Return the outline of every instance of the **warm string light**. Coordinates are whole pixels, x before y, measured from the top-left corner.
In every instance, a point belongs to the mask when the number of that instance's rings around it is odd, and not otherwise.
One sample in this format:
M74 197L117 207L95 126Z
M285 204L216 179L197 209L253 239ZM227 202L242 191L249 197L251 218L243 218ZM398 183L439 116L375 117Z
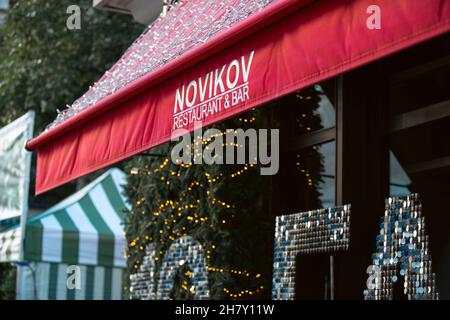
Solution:
M233 292L226 288L222 289L230 298L234 299L241 298L246 295L252 296L253 295L258 293L264 289L264 285L260 285L255 289L251 290L251 289L242 290L238 292ZM231 274L243 276L248 278L252 276L250 272L232 269L226 269L218 267L208 267L208 271L213 272L217 272L222 273L226 272ZM261 274L257 273L259 274L254 275L254 278L259 279L261 279Z
M237 119L241 122L248 123L252 123L256 122L256 115L255 108L252 108L251 111L252 115L247 117L240 117Z
M257 165L250 163L248 164L244 164L243 168L230 174L228 177L230 178L234 178L243 174L249 170L251 168L253 168ZM220 179L224 177L223 173L220 173L220 174L216 176L212 176L212 175L206 172L205 171L205 175L207 178L209 183L213 183L222 181Z
M247 295L251 296L260 292L265 289L264 288L262 285L257 288L253 290L242 290L238 292L233 292L226 288L223 289L224 292L228 294L228 296L232 299L236 299L241 298Z
M217 176L215 177L209 173L207 172L204 173L206 178L207 178L208 183L214 183L220 181L219 179L223 177L223 173L221 173Z
M148 166L144 166L144 168L140 168L134 167L128 172L132 175L144 175L149 176L162 171L169 164L169 160L167 157L159 167L152 170L148 170ZM198 137L191 145L191 149L198 150L202 148L194 148L194 144L195 145L199 146L201 142L202 145L206 145L219 136L223 136L231 132L235 134L238 132L234 129L226 129L225 131L215 134L211 135L207 138ZM195 159L200 158L204 155L200 152L194 153L194 162L184 163L179 159L174 159L174 164L179 166L185 169L189 168L195 163ZM226 142L222 143L222 147L231 146L237 148L243 148L244 145L233 142ZM173 170L169 173L174 176L180 177L182 175L178 172ZM212 178L207 182L215 182L219 179L217 178ZM246 166L254 167L254 164L246 164ZM209 149L209 146L206 146L205 149ZM220 176L224 176L221 173Z
M312 97L310 95L304 96L301 91L297 91L296 98L303 102L303 101L307 101L312 99ZM296 121L298 124L300 128L305 128L301 119L297 119ZM305 129L307 132L311 132L313 130L312 128L307 126ZM307 115L306 113L302 113L300 117L304 119L308 116Z
M187 204L179 205L183 198L185 198L188 194L188 192L183 192L181 196L178 201L167 200L159 205L159 210L152 213L155 217L159 216L167 207L169 207L178 211L178 217L182 216L181 211L189 209L197 208L200 201L201 200L197 199L195 204ZM210 190L207 190L207 198L209 198L211 204L220 206L228 209L236 207L235 206L227 203L216 198L211 196ZM187 189L189 192L193 190L194 187L204 187L204 185L198 181L194 181L190 183ZM141 205L145 202L145 198L142 198L135 203L136 207ZM207 220L207 218L202 218L202 222ZM206 176L210 174L205 173ZM131 212L134 213L134 211Z
M129 243L129 248L133 248L137 246L137 241L141 240L139 236L135 238ZM138 269L140 265L140 261L138 260L136 260L133 265L134 270L135 269ZM129 258L131 257L131 256L129 252L127 254L128 259Z
M195 187L202 187L204 186L201 182L197 181L192 181L189 185L187 189L189 191L193 191L191 190ZM184 194L186 194L185 192Z
M222 201L214 197L211 197L210 202L214 205L218 205L225 208L229 209L231 208L235 208L235 206Z
M312 97L308 95L307 97L306 95L306 97L302 95L300 91L297 91L296 97L300 100L304 100L307 101L312 99Z
M213 272L225 273L229 273L233 274L247 277L251 277L253 275L247 271L243 270L233 269L227 269L219 267L213 267L209 266L208 265L207 270ZM253 276L257 279L261 278L261 274L259 273Z
M255 164L250 164L252 163L248 164L245 164L243 168L235 172L230 175L231 178L234 178L241 175L246 172L249 168L252 168L256 165Z
M137 207L145 203L145 199L143 196L142 198L135 202L135 207Z
M240 123L241 122L248 123L253 123L257 120L256 119L255 117L250 117L252 118L239 118Z
M200 202L198 198L195 203L178 205L179 201L167 200L159 205L159 211L153 212L153 216L157 217L169 207L177 212L175 217L174 213L169 213L168 220L167 218L163 220L162 229L158 230L160 234L164 234L164 231L169 231L168 238L172 241L178 238L187 235L183 232L187 229L183 225L182 230L173 229L169 224L169 219L173 222L174 226L177 222L177 217L181 217L187 210L197 209ZM228 209L234 208L234 205L229 204L214 197L211 197L211 194L208 189L207 195L210 199L210 203ZM208 217L204 217L195 213L192 215L188 215L185 219L196 224L205 223L208 221ZM136 237L129 245L130 248L135 248L141 251L145 251L145 247L141 245L137 248L137 242L140 237ZM197 186L204 186L197 181L192 181L189 187L190 188ZM146 240L153 240L151 236L146 236ZM225 225L226 220L222 218L221 223ZM135 263L135 269L139 266L138 262ZM154 223L156 223L155 219Z
M189 289L188 287L188 283L187 281L183 281L182 286L181 284L181 289L185 291L189 291L190 292L195 296L196 291L195 290L195 286L192 285ZM185 275L190 274L190 272L185 272Z
M245 270L240 270L236 268L226 268L222 267L212 266L208 263L207 268L208 272L229 273L238 276L244 277L249 279L250 278L258 279L260 281L263 279L261 273L253 274ZM265 288L261 284L259 287L253 290L243 290L239 292L232 292L226 288L224 288L224 292L228 294L229 297L233 299L240 298L245 295L252 295L258 293ZM216 245L211 245L209 250L206 250L206 257L210 264L212 250L213 251L216 251Z
M186 227L182 225L181 230L173 227L177 224L179 218L186 216L186 220L192 223L199 224L208 222L208 217L201 216L196 213L190 215L187 211L198 209L199 199L194 203L188 204L180 204L183 200L194 188L198 187L202 188L205 185L199 181L192 181L185 192L184 190L177 201L167 200L158 206L159 210L152 213L154 219L153 224L157 224L157 219L164 213L168 214L167 218L163 220L162 227L159 231L161 235L166 233L167 238L172 241L181 237L186 236ZM142 168L132 168L130 173L136 175L140 174L149 176L160 172L167 167L170 159L166 158L157 168L149 171L147 165ZM226 209L230 209L235 208L235 206L220 200L211 195L211 191L207 190L206 195L209 200L210 204L219 206ZM236 131L232 129L227 129L226 131L210 136L209 138L195 141L194 144L207 144L214 138L224 135L229 132ZM205 176L209 184L221 181L224 177L223 172L216 176L205 171ZM254 164L245 164L243 168L229 175L229 177L234 178L243 174L251 168L255 166ZM138 245L139 237L136 237L129 245L129 249L145 251L145 245L142 244ZM238 275L247 275L248 272L231 269L226 272ZM143 197L136 201L134 207L137 208L145 203L145 198ZM248 290L235 294L230 292L230 297L250 292L258 292L259 289L252 291ZM175 163L184 169L191 167L193 163L183 164L185 163ZM225 143L223 146L243 147L236 143ZM169 175L180 177L180 172L171 170ZM169 186L170 182L164 175L159 178ZM161 258L163 252L161 251L155 255L155 262ZM154 240L152 236L146 235L145 239L147 243ZM134 263L134 268L138 269L141 261L137 260ZM209 250L206 257L209 261L212 256ZM220 223L224 224L228 221L223 218ZM165 242L160 237L159 241L162 245ZM175 213L166 211L171 208ZM139 213L145 214L145 209ZM135 214L134 209L130 214ZM129 252L126 257L131 257ZM210 270L216 270L215 267ZM260 277L259 273L256 277Z
M184 192L178 201L167 200L159 205L159 211L153 213L153 216L159 217L166 208L170 208L177 212L177 216L180 217L187 213L188 210L193 209L197 209L199 201L198 199L195 203L179 205L179 203L188 193ZM160 235L164 233L164 228L170 231L168 237L172 242L176 239L174 235L178 237L185 236L185 234L180 234L178 230L171 229L169 225L169 219L175 218L172 221L174 225L177 222L176 217L172 214L169 214L168 219L164 219L163 224L163 228L159 230ZM248 272L244 270L232 269L228 269L208 266L208 271L215 272L224 272L245 277L251 277L252 275ZM239 292L232 292L225 288L224 291L233 299L239 298L245 295L252 295L261 291L265 287L261 286L252 290L243 290ZM216 205L228 209L234 208L234 206L212 196L209 190L207 190L207 197L212 205ZM208 221L208 217L201 217L196 213L186 216L187 220L194 223L203 223ZM208 183L214 183L224 178L222 173L215 177L206 171L205 173ZM241 175L255 164L245 164L244 168L230 175L231 178ZM205 187L200 181L192 181L187 188L188 192L191 192L194 187ZM206 257L210 262L212 252L215 248L214 244L210 250L206 250ZM158 254L155 255L155 262L159 261L163 254L161 250ZM253 276L257 279L261 278L261 274L257 274ZM139 268L139 261L136 261L135 268ZM152 237L146 235L146 239L151 241ZM188 290L187 285L182 286L183 290ZM139 250L143 251L144 247L139 245ZM226 223L226 219L221 219L222 224ZM171 171L172 175L177 175L177 172ZM193 164L189 164L185 167L189 167ZM240 146L236 144L233 146L237 147ZM162 238L159 242L163 243ZM165 178L161 177L163 182ZM183 231L186 229L183 225ZM133 246L137 246L135 242Z
M184 192L178 201L175 202L171 200L166 200L165 203L161 203L159 206L160 210L161 211L153 212L153 216L159 216L164 209L169 206L173 209L177 208L180 212L182 207L178 207L178 203L188 194ZM188 188L188 191L191 191L193 186L203 186L202 184L196 181L193 181ZM145 198L142 198L136 202L135 203L135 207L142 205L145 202ZM136 213L132 209L131 214L132 214ZM199 200L197 200L198 204Z
M169 159L167 157L159 167L152 170L147 170L148 166L143 167L145 168L140 168L134 167L131 169L129 173L132 175L145 175L149 176L162 171L169 163Z
M175 165L177 165L184 169L186 169L190 168L193 164L192 162L186 164L181 162L181 160L179 159L175 159Z
M176 203L171 200L167 200L165 203L159 204L160 212L155 212L152 214L156 217L160 215L163 210L168 207L176 209L178 217L182 217L182 212L190 209L194 209L198 208L198 203L201 201L197 199L195 203L191 204L187 204L177 207L176 208ZM187 235L184 232L186 228L183 225L182 230L177 230L172 228L169 224L169 219L163 219L163 228L159 230L160 235L164 233L165 229L170 231L168 238L172 241L176 239ZM192 215L186 216L187 220L197 224L204 223L208 221L208 217L202 217L195 213ZM216 204L226 208L230 208L232 206L215 198L211 198L211 204ZM130 248L135 248L144 251L145 249L143 245L136 247L139 237L136 237L129 245ZM174 214L169 214L169 217L172 221L174 225L178 222ZM144 238L151 241L154 238L147 236ZM222 219L222 223L226 223L226 219ZM199 185L197 182L192 185ZM159 241L162 243L162 239ZM135 264L138 266L140 264ZM153 222L156 223L156 220ZM208 191L208 195L210 194Z
M135 247L136 245L136 243L139 239L139 237L136 237L136 238L132 240L129 244L130 247Z
M214 266L207 264L207 268L208 272L228 273L237 276L241 276L241 277L258 279L258 281L262 281L262 276L260 272L255 274L250 272L246 270L242 270L235 268L226 268ZM260 285L253 289L246 289L239 291L234 292L226 288L222 290L228 295L230 299L238 299L242 298L246 296L252 296L264 290L264 285ZM189 289L187 281L184 281L181 286L182 290L189 291L195 295L195 287L192 285ZM208 250L206 250L206 259L210 262L212 251L216 251L216 245L210 245ZM164 254L163 250L161 250L155 255L154 260L156 264ZM138 269L140 266L140 262L138 259L134 264L134 269ZM186 276L191 278L192 273L188 270L183 274ZM152 236L146 235L144 240L150 241L152 240ZM136 246L136 242L141 238L137 237L133 241L133 246ZM143 251L145 247L141 246L138 248ZM167 219L163 220L166 224ZM130 256L128 254L128 259Z
M297 153L297 158L296 167L300 173L304 175L307 181L307 183L308 187L312 188L314 185L311 175L310 171L306 169L304 169L301 165L300 158L302 157L298 154Z
M304 125L301 119L297 119L296 121L298 124L300 128L304 128ZM305 130L308 132L311 132L312 130L312 128L307 126L306 128L305 126ZM302 113L301 116L302 118L306 118L308 116L304 113Z

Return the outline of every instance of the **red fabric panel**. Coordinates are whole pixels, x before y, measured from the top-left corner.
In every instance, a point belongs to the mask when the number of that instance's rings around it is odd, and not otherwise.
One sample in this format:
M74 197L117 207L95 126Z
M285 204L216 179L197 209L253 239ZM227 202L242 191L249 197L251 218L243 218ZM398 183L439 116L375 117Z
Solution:
M83 175L120 161L169 140L174 127L174 109L177 88L181 92L194 80L190 93L197 87L197 95L194 103L202 111L202 106L209 97L209 87L205 86L205 100L201 102L200 87L211 78L210 71L219 73L225 67L221 79L227 92L226 75L231 63L229 80L233 81L237 68L239 73L235 89L244 83L244 76L251 53L254 53L248 76L248 98L227 108L223 107L203 120L203 125L209 125L270 101L281 96L339 74L450 30L450 0L344 0L338 1L324 0L314 2L290 15L234 44L214 55L169 78L160 81L149 88L135 87L137 95L117 98L115 106L82 121L74 127L62 131L52 139L39 137L29 143L28 148L38 148L38 173L36 190L38 194ZM369 30L366 25L367 7L373 4L380 6L382 15L382 30ZM222 87L220 80L216 86L218 91L213 101L218 102ZM222 103L227 97L232 97L232 92L222 95ZM192 124L187 124L186 128L192 129ZM192 52L197 55L202 52Z

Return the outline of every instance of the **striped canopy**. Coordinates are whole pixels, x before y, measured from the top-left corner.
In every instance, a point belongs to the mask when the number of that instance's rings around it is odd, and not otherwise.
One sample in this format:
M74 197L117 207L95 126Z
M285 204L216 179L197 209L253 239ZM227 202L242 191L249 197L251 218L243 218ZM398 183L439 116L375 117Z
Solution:
M124 255L125 249L125 238L123 224L124 210L128 205L122 193L122 187L125 183L125 175L121 170L113 168L73 195L59 203L45 212L29 220L27 224L24 246L24 255L25 261L56 263L110 267L126 267L126 260Z
M120 300L122 297L122 282L124 269L98 266L79 266L80 288L76 290L69 289L66 284L69 276L67 272L68 264L56 263L34 262L28 267L24 269L24 277L20 287L22 299L29 300Z

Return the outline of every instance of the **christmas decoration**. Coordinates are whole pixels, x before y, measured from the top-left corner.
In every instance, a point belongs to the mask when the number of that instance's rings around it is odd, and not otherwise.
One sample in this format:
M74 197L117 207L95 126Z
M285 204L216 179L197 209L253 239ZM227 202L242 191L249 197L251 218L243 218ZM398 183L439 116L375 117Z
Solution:
M189 289L194 285L194 279L190 276L194 266L188 263L173 269L168 280L160 277L164 259L170 247L179 239L188 236L202 247L208 273L209 299L269 299L273 258L268 252L273 252L273 242L275 215L271 212L270 194L273 177L260 175L259 164L246 163L233 165L207 164L195 164L196 160L202 154L194 152L191 163L174 163L169 159L173 145L165 144L135 158L126 164L129 174L126 193L133 207L127 214L126 231L128 243L128 274L125 280L129 299L156 299L160 279L170 284L163 297L173 299L198 299ZM295 111L303 126L317 129L321 127L315 112L324 95L314 87L279 100L273 103L281 106L277 110ZM215 126L223 135L238 128L245 130L249 128L277 128L284 124L269 111L272 104L265 108L255 109ZM303 185L311 206L320 207L320 191L312 187L321 184L320 174L323 160L315 147L308 151L309 157L318 161L301 161L309 176L301 172L296 177L299 186ZM214 137L200 137L190 141L198 146L190 150L205 150ZM295 164L300 159L290 153L286 160L295 171ZM244 148L237 142L231 144L236 148ZM286 119L293 118L291 113Z
M118 91L137 79L172 61L191 49L205 42L219 32L228 28L242 21L252 14L260 11L276 0L262 0L246 1L227 0L221 1L209 0L201 1L180 1L171 6L169 11L164 13L155 22L151 24L124 54L120 60L109 70L81 97L63 111L59 113L54 122L47 127L47 131L63 122L108 96Z
M188 236L202 247L208 274L209 297L215 299L268 298L269 277L263 275L270 275L271 256L264 253L271 249L272 219L267 213L267 196L269 179L259 174L259 166L250 163L231 165L194 165L196 154L192 163L173 163L169 158L172 146L164 145L152 150L150 156L136 157L128 166L129 175L127 193L132 204L132 209L127 215L128 256L130 283L128 288L131 298L152 299L158 297L178 299L189 298L184 290L172 285L175 280L183 289L190 280L196 293L191 298L207 297L199 289L194 278L185 276L188 270L194 274L196 266L191 262L187 263L186 269L172 265L170 273L165 271L164 258L174 244ZM217 127L224 133L231 128L260 127L267 127L267 113L252 111L248 116L259 120L250 123L233 119ZM141 265L149 263L149 259L154 260L155 270L141 274ZM212 139L200 137L192 142L206 147ZM148 282L149 276L155 288L153 292L137 282ZM235 143L234 148L243 147ZM165 293L160 292L161 287Z
M278 216L276 220L273 273L272 299L290 300L294 299L295 287L295 259L298 254L312 254L326 252L334 252L342 250L348 250L350 238L350 205L346 205L341 207L323 209L288 215Z
M365 300L377 300L394 299L394 286L399 280L399 276L404 277L403 292L409 300L431 300L440 299L435 284L435 275L432 271L432 261L429 249L429 242L425 227L425 219L422 215L422 205L418 193L405 196L387 198L385 206L385 214L380 223L380 233L377 238L376 252L372 255L373 263L368 269L369 277L367 281L367 288L364 292Z
M179 297L185 300L192 299L207 299L209 295L208 273L204 256L203 249L199 243L190 237L183 237L174 241L164 256L159 275L158 281L155 286L154 278L155 262L152 258L156 257L155 250L155 246L149 246L144 262L140 267L138 273L131 275L131 281L130 294L132 299L153 299L166 300L172 298ZM178 291L175 294L174 290Z

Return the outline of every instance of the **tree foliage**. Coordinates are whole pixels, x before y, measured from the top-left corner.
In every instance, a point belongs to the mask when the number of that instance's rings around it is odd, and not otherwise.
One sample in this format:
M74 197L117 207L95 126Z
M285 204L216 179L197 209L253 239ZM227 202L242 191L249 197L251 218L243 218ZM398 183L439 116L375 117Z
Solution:
M129 45L135 40L144 27L135 23L129 16L101 11L92 8L92 0L77 1L81 14L81 30L68 30L66 22L70 15L66 13L67 7L74 4L71 0L50 1L44 0L18 1L9 11L4 25L0 26L0 127L11 122L29 110L35 110L36 116L35 135L39 134L57 116L57 109L61 110L78 98L108 69L117 61ZM36 200L33 188L30 192L32 205L47 207L75 190L75 183L71 183ZM32 171L32 187L34 184L34 165Z
M62 110L85 92L92 83L114 64L124 51L140 33L144 27L133 22L130 16L105 12L93 9L91 0L76 1L81 9L81 30L69 30L65 24L69 16L66 12L68 6L73 5L73 1L67 0L52 1L42 0L19 1L9 11L5 23L0 29L0 35L2 42L0 49L0 125L7 124L29 110L35 110L37 115L37 132L41 130L56 117L56 109Z
M16 269L8 263L0 263L0 300L14 300L16 293Z
M148 243L156 243L155 284L159 276L159 271L165 254L174 240L184 236L191 236L200 243L204 251L209 272L210 298L217 299L241 298L269 298L272 258L273 226L274 218L270 216L268 208L268 185L270 178L261 176L257 166L220 164L206 165L175 164L169 159L173 145L166 144L151 151L153 155L158 154L162 156L138 156L128 162L127 172L139 167L139 174L129 176L126 192L133 206L127 216L126 231L128 243L128 274L134 273L140 266ZM244 116L253 119L251 124L236 118L216 125L223 133L225 129L250 127L257 128L267 128L267 114L263 112L254 111ZM185 299L186 292L175 288L174 299ZM211 142L204 139L200 143L205 148ZM181 281L178 277L175 284ZM185 276L183 282L188 282Z
M100 11L92 8L92 0L81 0L76 3L81 9L81 30L67 30L66 21L69 16L66 12L67 7L75 2L68 0L49 1L45 0L23 0L16 2L9 11L5 22L0 28L0 128L30 110L36 111L35 135L41 132L57 115L57 109L63 109L84 93L92 83L96 80L119 59L124 50L135 40L144 27L135 23L130 16ZM0 264L0 299L14 299L15 269L7 264ZM30 192L30 203L46 208L74 191L74 184L69 184L64 187L48 193L36 201L33 188ZM33 167L31 184L33 187L35 169Z

